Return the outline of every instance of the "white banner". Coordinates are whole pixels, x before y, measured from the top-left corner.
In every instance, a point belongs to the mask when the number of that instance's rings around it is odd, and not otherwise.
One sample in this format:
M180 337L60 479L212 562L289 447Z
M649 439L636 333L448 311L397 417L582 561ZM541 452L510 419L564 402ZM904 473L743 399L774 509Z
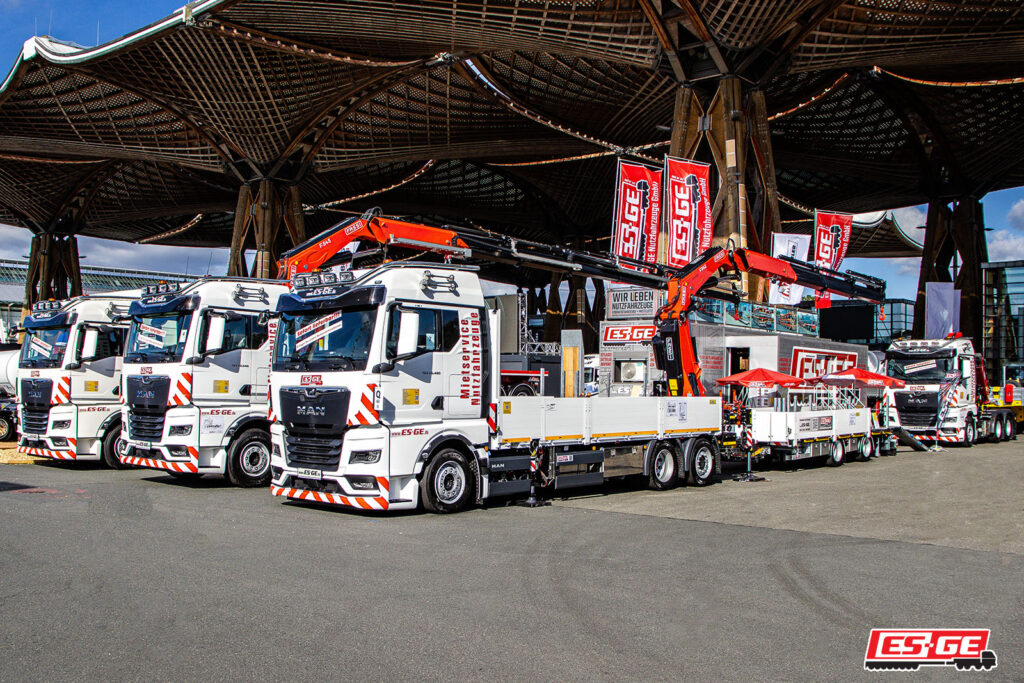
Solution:
M783 256L793 258L802 261L806 261L809 253L811 236L802 234L772 233L772 255L777 258ZM799 285L782 283L781 284L771 283L768 303L792 305L798 304L802 299L804 287Z

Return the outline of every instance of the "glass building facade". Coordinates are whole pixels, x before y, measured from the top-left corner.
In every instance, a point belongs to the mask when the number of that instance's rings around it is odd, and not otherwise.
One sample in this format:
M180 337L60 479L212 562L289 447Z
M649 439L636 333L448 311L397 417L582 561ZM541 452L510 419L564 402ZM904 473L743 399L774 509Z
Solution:
M981 265L983 277L983 318L982 353L986 363L986 369L990 382L1002 384L1009 379L1024 380L1024 354L1021 347L1024 342L1024 261L985 262Z

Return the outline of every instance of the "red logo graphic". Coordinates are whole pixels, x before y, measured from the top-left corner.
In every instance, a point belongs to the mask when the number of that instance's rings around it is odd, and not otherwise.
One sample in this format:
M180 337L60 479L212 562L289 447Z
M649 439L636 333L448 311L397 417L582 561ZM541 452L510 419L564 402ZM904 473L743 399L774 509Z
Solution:
M322 376L318 374L313 375L302 375L300 378L300 384L303 386L308 386L313 385L318 386L322 386Z
M610 325L605 328L603 339L605 343L612 344L632 344L649 342L653 337L655 333L655 327L652 325Z
M838 372L857 365L857 353L795 347L793 349L790 374L803 378L819 377L828 373Z
M989 629L872 629L865 656L864 668L870 670L917 670L922 666L954 666L957 670L993 669L998 665L995 652L987 649L990 633Z
M141 374L145 374L144 375L153 373L153 368L149 366L145 366L140 369Z
M29 373L31 377L35 378L40 376L40 371L38 370L33 370Z

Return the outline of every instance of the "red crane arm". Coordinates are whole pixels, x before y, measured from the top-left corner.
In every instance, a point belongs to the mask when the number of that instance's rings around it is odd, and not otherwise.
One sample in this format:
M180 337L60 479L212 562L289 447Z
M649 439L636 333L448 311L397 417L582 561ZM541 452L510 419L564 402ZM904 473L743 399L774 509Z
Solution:
M353 242L360 239L384 245L390 244L431 250L440 253L461 251L468 248L455 232L451 230L375 216L370 218L355 218L337 225L285 253L278 262L278 279L287 279L296 274L315 271Z

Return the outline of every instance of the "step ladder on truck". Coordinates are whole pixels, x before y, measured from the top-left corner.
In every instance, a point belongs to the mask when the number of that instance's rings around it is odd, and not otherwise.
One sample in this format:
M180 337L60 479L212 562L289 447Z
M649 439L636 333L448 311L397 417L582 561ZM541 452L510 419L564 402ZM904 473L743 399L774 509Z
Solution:
M288 289L282 282L226 277L205 277L187 285L171 284L152 285L131 304L126 317L131 324L125 350L121 391L127 443L120 459L123 464L160 470L178 478L193 478L209 473L224 474L237 486L267 486L270 473L270 445L268 403L270 331L260 315L271 309Z
M742 250L711 249L681 272L633 262L461 228L439 228L395 221L372 213L342 223L281 258L279 275L290 275L294 290L279 298L271 378L272 494L290 499L375 510L423 507L436 512L452 512L486 499L597 484L612 477L643 473L653 489L668 489L687 479L700 486L710 482L718 469L717 436L721 429L721 399L705 392L686 317L694 296L722 280L746 272L876 301L884 297L884 284ZM654 354L668 374L666 397L501 396L500 382L500 312L486 310L477 266L455 261L508 263L668 289L668 303L658 314ZM361 270L318 270L343 247L356 238L387 246L412 248L446 257L445 263L393 262Z
M64 461L103 461L108 467L121 467L118 455L124 448L119 390L122 367L122 353L127 326L122 316L139 292L130 290L80 296L60 301L53 300L37 302L23 322L24 338L18 361L16 383L19 433L18 453Z

